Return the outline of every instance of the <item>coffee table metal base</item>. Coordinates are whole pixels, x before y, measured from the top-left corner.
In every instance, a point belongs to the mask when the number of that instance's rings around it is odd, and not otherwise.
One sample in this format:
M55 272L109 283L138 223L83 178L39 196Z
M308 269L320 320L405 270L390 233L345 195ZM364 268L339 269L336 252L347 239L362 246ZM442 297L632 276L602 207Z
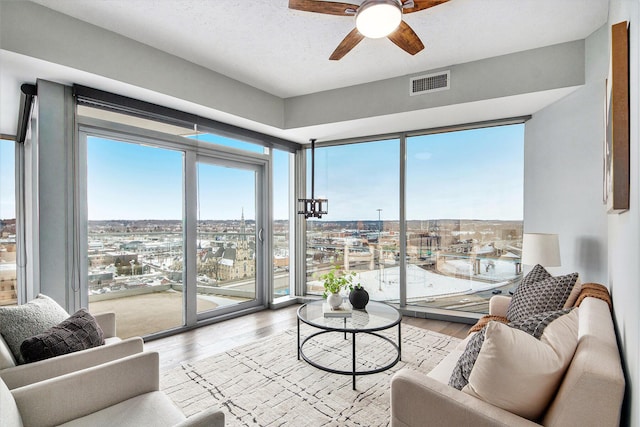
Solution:
M348 375L352 376L352 382L353 390L356 390L356 377L360 375L368 375L382 372L396 365L401 359L401 326L398 322L398 344L391 339L375 332L367 331L354 331L344 332L344 338L347 339L347 334L351 334L352 348L352 370L337 370L322 365L312 360L304 354L303 349L306 342L313 338L323 334L332 333L342 333L342 331L328 330L321 330L310 335L302 340L300 336L300 318L297 322L298 361L301 358L311 365L321 370L335 374ZM356 370L356 362L357 358L356 351L356 334L367 334L375 336L390 343L397 353L396 358L388 364L381 367L369 370L359 371Z

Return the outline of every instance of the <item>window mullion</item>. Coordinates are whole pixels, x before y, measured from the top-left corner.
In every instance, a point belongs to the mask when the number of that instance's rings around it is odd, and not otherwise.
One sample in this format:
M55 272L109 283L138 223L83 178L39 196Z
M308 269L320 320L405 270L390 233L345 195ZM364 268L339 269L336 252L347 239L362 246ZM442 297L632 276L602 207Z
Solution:
M399 218L400 240L399 244L400 252L400 270L399 275L400 279L399 296L399 302L401 307L405 307L407 302L407 276L406 272L407 264L407 241L406 234L407 230L406 223L406 135L402 134L400 138L399 169Z
M197 320L197 281L196 283L197 271L196 261L197 253L197 205L198 201L197 182L197 155L192 151L186 151L184 159L184 192L183 217L185 225L184 229L183 250L184 261L183 266L183 288L185 295L184 300L185 308L184 313L186 326L192 326L196 324Z

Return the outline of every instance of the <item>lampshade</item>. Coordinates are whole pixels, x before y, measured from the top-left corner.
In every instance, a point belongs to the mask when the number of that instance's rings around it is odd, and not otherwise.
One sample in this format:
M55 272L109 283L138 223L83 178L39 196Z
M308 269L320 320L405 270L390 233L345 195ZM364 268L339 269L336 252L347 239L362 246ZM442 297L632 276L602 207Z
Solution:
M366 0L358 9L356 15L356 26L359 32L364 36L370 38L380 38L385 37L392 33L400 24L402 17L402 4L397 0Z
M539 264L545 267L556 267L561 265L558 234L530 233L526 233L523 235L522 256L522 264L527 265L534 265Z

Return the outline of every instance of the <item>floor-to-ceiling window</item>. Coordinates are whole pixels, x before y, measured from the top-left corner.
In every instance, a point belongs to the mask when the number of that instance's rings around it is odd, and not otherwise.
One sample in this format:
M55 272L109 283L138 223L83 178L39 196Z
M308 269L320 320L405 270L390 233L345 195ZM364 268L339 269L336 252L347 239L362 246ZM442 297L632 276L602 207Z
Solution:
M0 305L13 305L17 303L16 237L16 209L15 176L15 141L0 140Z
M495 294L509 292L521 276L520 263L523 226L523 199L524 125L510 125L427 135L407 138L406 187L406 252L407 256L406 287L406 304L463 311L487 313L489 298Z
M292 295L291 270L291 255L295 252L291 250L291 222L289 218L290 213L291 187L291 168L293 160L293 154L280 150L273 150L273 160L272 164L273 176L273 221L272 225L273 231L273 299L285 296Z
M399 139L338 145L319 146L315 153L315 196L329 199L329 213L321 219L307 219L306 258L308 294L322 294L321 275L335 264L343 270L356 272L356 280L364 285L372 299L410 306L482 313L488 312L488 301L492 295L510 292L521 277L520 261L523 226L524 124L513 124L418 135L403 136ZM400 203L404 203L405 216L401 218ZM307 183L312 178L307 167Z
M320 277L335 266L343 270L356 273L355 280L367 289L372 299L383 301L398 301L400 285L399 278L400 241L399 224L399 174L400 160L398 139L317 148L315 155L315 192L317 197L328 198L329 213L321 219L307 220L306 260L307 274L307 294L322 294L323 289Z

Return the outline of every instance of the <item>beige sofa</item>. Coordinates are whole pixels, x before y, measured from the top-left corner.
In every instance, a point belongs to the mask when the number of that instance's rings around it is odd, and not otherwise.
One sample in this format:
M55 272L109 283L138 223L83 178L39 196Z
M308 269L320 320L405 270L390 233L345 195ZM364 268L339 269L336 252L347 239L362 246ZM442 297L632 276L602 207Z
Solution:
M214 407L187 418L159 388L159 358L157 352L144 352L100 365L11 390L0 380L0 427L42 427L62 425L66 426L109 427L143 426L224 427L224 413Z
M423 374L404 368L394 375L391 382L391 427L426 426L502 426L506 427L543 425L556 427L577 426L592 426L597 427L618 426L625 385L612 319L608 305L605 301L590 297L584 299L578 309L578 345L558 391L542 418L536 423L495 406L447 385L450 375L469 338L461 342L459 346L428 374ZM490 315L505 316L510 297L494 296L490 303Z
M105 339L105 345L28 364L17 365L10 349L0 335L0 377L9 389L13 389L79 370L94 366L138 353L143 352L143 340L138 337L122 340L116 336L116 324L115 313L109 312L94 315L96 321L103 331Z

